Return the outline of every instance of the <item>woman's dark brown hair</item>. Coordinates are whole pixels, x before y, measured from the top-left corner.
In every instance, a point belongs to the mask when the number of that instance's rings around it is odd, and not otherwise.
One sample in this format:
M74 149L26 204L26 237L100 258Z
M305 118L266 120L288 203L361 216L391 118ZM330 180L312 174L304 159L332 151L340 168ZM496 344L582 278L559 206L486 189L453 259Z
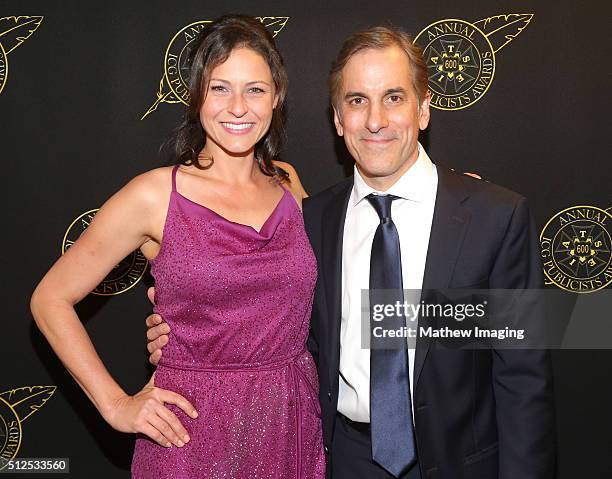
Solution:
M214 68L227 60L233 49L243 47L249 48L262 56L270 67L278 101L273 113L269 130L255 146L255 157L261 171L268 176L276 176L283 180L288 179L288 174L271 162L279 157L285 138L285 116L288 81L282 58L276 47L272 36L258 19L242 15L225 15L206 25L195 41L190 54L189 91L190 96L189 104L172 140L175 153L175 163L193 165L200 169L208 169L213 163L202 165L198 159L198 154L206 144L206 134L200 122L199 113L206 96L211 73Z

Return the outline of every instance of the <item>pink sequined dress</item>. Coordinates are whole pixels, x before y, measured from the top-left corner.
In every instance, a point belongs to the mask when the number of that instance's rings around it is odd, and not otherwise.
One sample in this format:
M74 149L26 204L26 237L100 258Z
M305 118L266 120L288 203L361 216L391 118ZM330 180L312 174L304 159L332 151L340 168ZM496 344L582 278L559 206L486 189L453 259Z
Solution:
M183 447L163 448L142 435L137 438L132 465L132 478L155 478L318 479L324 477L325 471L316 368L312 357L305 347L316 278L316 261L305 233L301 212L291 194L285 189L282 198L259 232L252 227L229 221L211 210L184 197L176 189L176 166L172 173L172 190L160 252L151 264L156 290L156 311L162 315L171 331L155 376L155 386L180 393L193 403L199 413L198 419L192 419L175 406L167 404L190 433L191 441Z

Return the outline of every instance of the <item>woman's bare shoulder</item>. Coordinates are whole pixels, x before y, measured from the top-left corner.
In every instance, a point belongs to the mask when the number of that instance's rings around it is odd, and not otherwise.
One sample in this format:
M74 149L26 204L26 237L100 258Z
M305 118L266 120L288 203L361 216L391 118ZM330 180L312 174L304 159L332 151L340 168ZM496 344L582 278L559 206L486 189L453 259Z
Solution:
M172 182L171 177L173 167L161 167L150 170L136 176L122 189L125 194L140 201L142 201L149 206L157 207L161 204L166 202L172 188Z

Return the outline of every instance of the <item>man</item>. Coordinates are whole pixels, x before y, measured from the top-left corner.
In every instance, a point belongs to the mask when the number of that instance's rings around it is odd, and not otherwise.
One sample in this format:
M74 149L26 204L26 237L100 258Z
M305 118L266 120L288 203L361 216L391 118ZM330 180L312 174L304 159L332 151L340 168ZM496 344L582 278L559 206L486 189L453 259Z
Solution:
M427 71L420 51L403 31L377 26L352 35L344 43L329 76L335 127L356 162L354 176L303 202L305 226L318 260L319 274L311 324L310 349L318 366L325 449L328 456L328 472L333 479L383 478L506 479L550 478L554 475L555 443L550 359L542 351L437 349L421 338L414 349L399 348L389 353L361 348L361 291L367 289L489 288L494 289L540 288L542 282L536 233L524 197L496 186L461 175L433 163L418 142L418 134L429 124L429 96L427 90ZM154 339L161 331L152 329L149 339Z

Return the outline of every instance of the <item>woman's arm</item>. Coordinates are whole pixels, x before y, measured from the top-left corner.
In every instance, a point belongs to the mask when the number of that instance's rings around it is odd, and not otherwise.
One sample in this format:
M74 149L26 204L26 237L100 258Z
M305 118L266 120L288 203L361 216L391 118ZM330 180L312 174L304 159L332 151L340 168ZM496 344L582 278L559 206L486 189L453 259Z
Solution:
M195 409L186 399L175 393L159 389L149 385L136 395L129 397L111 376L103 364L74 309L74 305L90 293L123 258L149 240L156 240L165 216L170 183L167 169L159 169L137 177L107 201L95 216L92 222L82 235L45 275L33 294L31 301L31 309L36 323L64 365L94 404L106 421L116 429L125 432L144 433L161 444L169 447L170 441L178 445L187 433L174 414L164 407L163 402L175 404L194 417ZM160 182L161 177L169 184L164 188ZM159 193L167 190L167 194Z

